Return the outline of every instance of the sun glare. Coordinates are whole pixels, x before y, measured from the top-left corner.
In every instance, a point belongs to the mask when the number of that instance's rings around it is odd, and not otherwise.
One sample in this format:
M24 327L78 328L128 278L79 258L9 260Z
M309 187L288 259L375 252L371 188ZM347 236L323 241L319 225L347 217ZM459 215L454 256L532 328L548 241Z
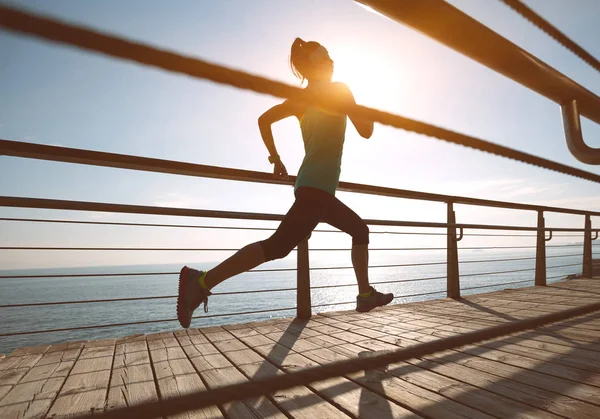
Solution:
M408 80L402 72L402 68L394 65L391 61L380 52L354 46L339 45L330 47L330 53L335 63L334 80L346 83L351 88L357 103L378 108L394 108L402 96L398 94L402 89Z

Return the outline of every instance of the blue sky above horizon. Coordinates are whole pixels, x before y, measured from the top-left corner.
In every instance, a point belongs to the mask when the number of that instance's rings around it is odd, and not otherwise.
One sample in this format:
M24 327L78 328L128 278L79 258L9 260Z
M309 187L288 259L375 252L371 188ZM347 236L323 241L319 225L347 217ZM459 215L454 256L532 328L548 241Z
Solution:
M336 79L349 83L359 103L458 131L597 173L599 168L578 163L566 149L559 106L409 28L367 11L350 0L299 0L292 3L274 0L176 1L80 2L72 0L12 2L39 12L296 85L288 66L289 47L296 36L324 43L336 63ZM257 117L279 100L263 96L0 31L0 138L263 171L271 170L256 124ZM511 201L600 210L598 185L398 130L377 126L372 140L364 141L349 126L341 180L423 191ZM293 201L291 188L165 175L0 157L0 195L214 209L284 213ZM238 247L265 234L229 234L213 231L185 231L79 227L1 222L2 245L117 245ZM454 0L449 2L596 93L600 95L600 74L498 1ZM162 262L219 259L219 255L179 255L34 253L2 251L0 265L6 268L141 263L149 259ZM531 0L527 3L595 56L600 58L600 28L596 23L600 2L581 0L576 8L560 0ZM365 218L445 221L444 205L339 193L339 197ZM459 222L534 225L536 214L459 206L456 211ZM274 126L275 142L291 174L296 172L304 155L297 123L290 119ZM0 209L0 215L107 220L213 223L214 221L24 210ZM547 225L581 227L581 217L547 214ZM583 119L586 142L600 148L600 127ZM349 239L341 237L314 242L317 247L349 245ZM396 237L377 237L376 246L407 244ZM411 238L411 243L434 246L434 242Z

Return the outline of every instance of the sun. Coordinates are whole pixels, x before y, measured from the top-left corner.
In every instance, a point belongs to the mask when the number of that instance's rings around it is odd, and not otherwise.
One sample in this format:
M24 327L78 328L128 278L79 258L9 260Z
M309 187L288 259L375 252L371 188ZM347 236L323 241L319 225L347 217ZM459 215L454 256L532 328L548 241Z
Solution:
M406 82L406 78L402 71L402 67L396 67L394 61L384 56L382 52L363 47L344 45L336 45L331 47L330 54L335 63L333 80L346 83L352 91L357 102L362 105L378 108L393 108L401 98L398 93Z

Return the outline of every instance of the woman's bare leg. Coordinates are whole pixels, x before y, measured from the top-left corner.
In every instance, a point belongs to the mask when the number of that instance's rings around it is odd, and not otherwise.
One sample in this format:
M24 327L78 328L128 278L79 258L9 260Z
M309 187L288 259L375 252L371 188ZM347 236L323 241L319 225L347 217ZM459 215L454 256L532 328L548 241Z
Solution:
M260 265L266 261L263 248L259 242L256 242L246 246L224 261L209 271L205 277L204 282L209 289L211 289L227 279L239 274L250 270Z
M368 245L352 245L351 257L358 284L359 294L367 293L370 289L368 274Z

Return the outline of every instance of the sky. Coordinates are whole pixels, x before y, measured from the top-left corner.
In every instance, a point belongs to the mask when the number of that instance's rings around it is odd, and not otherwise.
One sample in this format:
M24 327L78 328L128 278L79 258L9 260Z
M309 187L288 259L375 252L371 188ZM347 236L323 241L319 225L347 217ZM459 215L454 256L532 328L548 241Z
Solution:
M243 0L115 1L40 0L11 2L27 9L298 86L288 66L289 49L296 36L323 43L336 63L334 79L347 82L360 104L403 115L600 174L600 168L579 163L567 150L558 105L406 26L372 13L350 0ZM257 117L280 100L266 96L0 31L0 138L267 172L271 169L257 126ZM362 140L349 124L340 180L421 191L600 211L599 185L377 124L372 139ZM291 187L205 179L41 161L0 156L0 195L284 214L294 200ZM226 232L214 230L75 226L0 221L0 246L55 246L238 247L266 237L266 232ZM450 0L458 8L600 96L600 74L497 0ZM152 252L41 252L0 250L0 269L157 263L219 260L228 253ZM595 56L600 58L599 29L600 1L578 0L577 6L562 0L528 0L529 5ZM367 196L340 192L337 196L364 218L445 222L446 212L444 204ZM0 217L27 217L89 220L275 226L263 223L0 208ZM535 226L536 213L457 205L457 222ZM304 154L298 123L291 119L273 125L277 148L290 173L296 174ZM375 246L438 245L431 237L379 236L371 240ZM327 234L311 239L311 247L349 247L350 238ZM547 226L583 227L583 217L546 214ZM584 137L589 146L600 147L600 126L583 118Z

